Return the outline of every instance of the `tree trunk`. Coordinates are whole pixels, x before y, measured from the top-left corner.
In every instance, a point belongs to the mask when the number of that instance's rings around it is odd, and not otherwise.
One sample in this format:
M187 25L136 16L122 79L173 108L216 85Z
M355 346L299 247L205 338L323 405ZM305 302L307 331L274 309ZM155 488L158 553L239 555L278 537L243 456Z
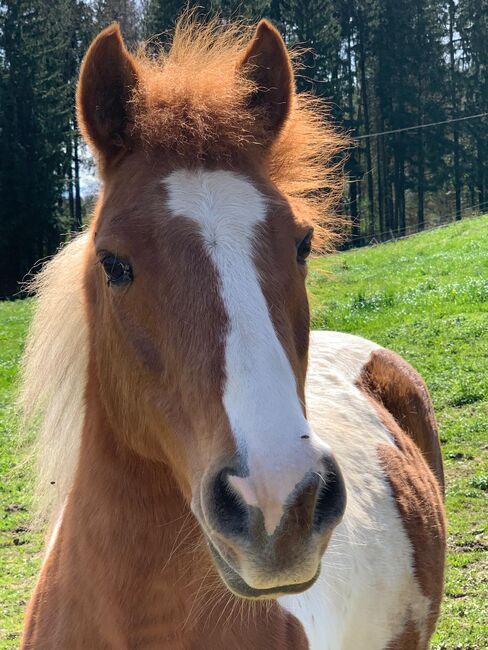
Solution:
M484 168L482 150L482 145L479 137L476 139L477 155L477 179L478 201L478 208L480 211L484 209L485 205L484 204Z
M363 23L364 17L358 13L358 28L360 81L361 100L363 111L364 135L370 136L370 124L366 74L366 68L364 40L364 27ZM366 172L368 188L369 212L369 218L368 233L371 237L374 234L375 226L374 193L372 163L370 138L366 136L365 141L366 158L367 168Z
M418 196L417 219L418 230L420 231L424 229L425 223L424 204L425 186L425 159L423 137L422 129L420 129L418 136L418 175L417 192Z
M351 225L351 237L354 245L359 245L360 237L361 233L360 228L360 222L358 210L358 203L357 199L358 195L357 188L358 190L358 184L356 179L352 178L349 183L350 193L350 203Z
M381 150L380 139L382 136L376 137L376 153L377 175L377 199L378 205L379 227L379 231L381 238L383 234L385 229L384 214L384 195L382 177Z
M68 199L70 218L70 224L74 225L75 210L74 205L73 178L73 149L72 145L73 133L69 133L67 140L67 159L68 161L67 166L68 188Z
M384 206L383 210L384 212L385 228L381 229L388 231L388 239L391 235L391 231L394 230L393 215L392 205L391 186L389 171L388 157L385 140L385 136L382 136L378 139L380 140L382 169L383 183ZM381 131L385 131L385 122L382 114L381 121Z
M405 194L405 154L403 140L403 134L399 134L400 147L399 162L399 187L398 191L399 211L399 230L400 236L404 236L406 233L406 217Z
M462 217L462 206L461 202L462 192L462 187L460 169L460 157L459 134L459 126L455 123L453 128L454 132L454 175L455 197L455 210L456 220L460 220Z
M453 119L457 111L456 70L454 40L456 6L454 0L449 0L449 45L450 67L451 103L451 114ZM460 170L459 124L454 121L453 126L454 154L454 179L455 201L455 216L456 220L462 219L461 202L462 188Z
M352 152L346 165L349 169L349 208L351 219L351 236L352 244L356 246L360 246L360 218L358 208L358 181L357 172L360 168L356 159L355 152ZM347 43L348 89L348 108L350 129L354 127L354 104L353 100L354 90L352 66L352 50L351 35L349 32Z
M80 231L82 227L82 208L81 203L80 180L80 171L79 148L79 137L76 116L74 118L74 175L75 197L74 224L74 231Z

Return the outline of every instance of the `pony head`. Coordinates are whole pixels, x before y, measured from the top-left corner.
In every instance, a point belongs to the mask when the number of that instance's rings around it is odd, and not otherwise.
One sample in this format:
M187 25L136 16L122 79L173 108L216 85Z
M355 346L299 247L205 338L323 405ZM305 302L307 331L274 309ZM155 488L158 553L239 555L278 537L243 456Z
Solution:
M179 23L171 50L157 59L128 53L116 24L106 29L94 40L83 62L77 94L79 124L98 161L103 187L89 234L83 277L89 329L89 395L98 402L105 428L136 456L153 461L187 500L201 528L220 575L232 592L248 598L268 598L304 590L317 579L322 554L345 509L345 491L341 472L329 447L308 425L304 395L309 332L309 310L305 286L306 264L313 237L342 187L337 168L326 166L342 141L327 125L313 99L295 94L293 62L278 31L263 20L252 35L235 27L199 26L190 21Z

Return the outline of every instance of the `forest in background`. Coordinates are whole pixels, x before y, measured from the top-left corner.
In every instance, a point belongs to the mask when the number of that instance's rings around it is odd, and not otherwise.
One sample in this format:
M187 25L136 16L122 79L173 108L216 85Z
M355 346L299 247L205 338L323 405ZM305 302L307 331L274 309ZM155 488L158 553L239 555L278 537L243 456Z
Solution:
M269 17L280 29L288 44L307 47L297 85L329 100L332 119L352 137L345 164L349 181L340 209L347 221L348 245L358 246L404 235L488 209L488 140L486 128L488 117L488 0L256 0L240 3L224 0L205 0L199 3L200 14L252 18ZM157 33L162 44L187 3L170 0L0 0L0 296L16 295L19 284L37 261L51 255L68 235L81 229L90 197L82 194L80 179L89 162L78 133L74 108L74 95L80 60L94 35L113 20L119 21L129 46Z

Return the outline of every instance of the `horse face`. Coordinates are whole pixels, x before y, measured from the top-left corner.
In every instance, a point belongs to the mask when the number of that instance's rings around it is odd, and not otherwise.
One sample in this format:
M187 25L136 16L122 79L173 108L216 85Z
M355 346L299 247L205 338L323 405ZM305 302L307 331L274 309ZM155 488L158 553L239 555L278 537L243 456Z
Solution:
M78 97L85 134L103 158L104 190L92 229L92 245L86 267L86 286L93 334L91 342L102 404L113 426L136 453L161 463L161 472L170 472L191 504L222 578L231 590L244 597L265 598L303 590L312 584L319 573L320 559L345 507L345 492L340 470L327 445L312 431L305 416L304 391L308 344L309 316L305 287L306 259L311 246L312 225L296 217L288 203L267 176L264 164L250 155L234 158L227 164L201 164L148 152L132 140L129 154L115 151L114 128L123 137L127 115L114 115L114 98L100 111L101 98L93 100L93 70L103 70L103 95L115 73L122 114L126 104L126 88L138 75L116 32L95 40L85 62ZM258 60L265 54L271 66L260 68L256 86L270 91L252 100L266 105L267 130L277 138L286 120L291 98L291 66L280 36L265 23L242 60Z

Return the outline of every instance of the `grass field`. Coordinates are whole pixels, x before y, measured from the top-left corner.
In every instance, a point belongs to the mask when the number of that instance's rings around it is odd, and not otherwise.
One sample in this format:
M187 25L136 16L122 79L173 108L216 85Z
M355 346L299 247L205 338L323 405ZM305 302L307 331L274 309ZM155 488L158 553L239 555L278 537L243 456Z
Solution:
M422 373L431 391L439 422L447 477L447 505L449 520L449 558L442 617L432 647L438 650L482 650L488 648L488 541L486 532L488 485L488 217L481 217L396 242L313 260L310 266L309 284L315 328L335 329L360 334L398 351ZM42 539L28 531L29 503L28 467L15 468L20 458L16 448L16 422L12 405L20 355L32 308L32 302L0 303L0 476L1 519L0 562L0 650L18 648L22 613L39 566Z

